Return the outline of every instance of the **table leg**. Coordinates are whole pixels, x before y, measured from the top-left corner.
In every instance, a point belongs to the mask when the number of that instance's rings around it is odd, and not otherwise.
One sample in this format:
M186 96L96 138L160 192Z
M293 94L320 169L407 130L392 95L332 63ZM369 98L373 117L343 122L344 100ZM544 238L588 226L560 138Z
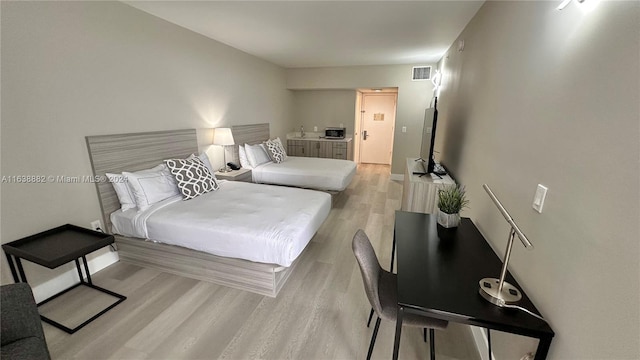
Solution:
M89 270L87 261L86 256L82 256L83 261L84 265L85 272L87 277L87 280L89 284L93 285L92 282Z
M403 315L404 310L402 306L398 306L397 313L396 331L395 335L394 346L393 356L393 360L397 360L398 358L400 342L401 332L402 329Z
M435 348L435 330L432 328L430 328L429 331L430 351L430 358L431 360L435 360L436 359Z
M77 257L75 260L76 268L79 276L80 282L81 283L85 283L83 274L80 265L79 260Z
M13 258L10 254L6 253L5 253L11 273L13 277L15 283L16 283L20 282L18 276L13 259Z
M396 242L395 235L394 233L393 240L391 257L390 272L393 273L394 264L395 256Z
M550 346L552 339L552 337L543 337L539 339L539 341L538 346L536 351L534 360L545 360L547 356Z
M16 257L16 262L19 274L22 282L28 282L22 265L21 260L19 257Z

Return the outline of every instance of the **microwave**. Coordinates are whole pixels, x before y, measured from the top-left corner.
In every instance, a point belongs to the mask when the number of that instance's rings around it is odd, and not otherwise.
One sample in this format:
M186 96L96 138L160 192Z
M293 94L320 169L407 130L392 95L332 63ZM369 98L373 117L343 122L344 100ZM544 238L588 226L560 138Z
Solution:
M325 130L325 138L328 139L344 139L345 137L345 133L346 129L345 128L337 127L327 127Z

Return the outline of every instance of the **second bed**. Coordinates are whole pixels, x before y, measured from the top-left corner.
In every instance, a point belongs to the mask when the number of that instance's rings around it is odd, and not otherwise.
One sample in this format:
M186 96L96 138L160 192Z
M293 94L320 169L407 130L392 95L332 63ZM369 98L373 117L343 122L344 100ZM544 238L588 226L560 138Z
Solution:
M345 190L352 180L356 172L356 165L354 161L337 159L306 157L287 156L285 160L279 163L267 161L251 168L253 182L258 183L289 186L334 192L339 192ZM253 145L262 143L270 138L269 124L253 124L249 125L232 126L234 141L241 146L245 144ZM238 146L234 146L233 158L239 160L240 156Z

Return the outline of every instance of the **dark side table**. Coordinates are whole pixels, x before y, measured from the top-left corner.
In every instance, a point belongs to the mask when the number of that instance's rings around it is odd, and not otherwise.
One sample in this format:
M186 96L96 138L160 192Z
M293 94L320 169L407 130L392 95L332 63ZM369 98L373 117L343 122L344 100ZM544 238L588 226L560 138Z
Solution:
M126 299L126 297L95 285L92 282L87 264L86 255L96 250L114 243L114 237L111 235L87 229L73 225L68 224L2 245L8 261L9 266L15 282L28 282L20 259L27 260L50 269L54 269L64 264L74 261L79 275L80 282L36 304L40 306L70 291L79 286L86 286L114 297L118 300L73 329L40 314L42 320L70 334L74 333L114 307ZM80 265L80 259L82 259L86 276L86 281Z

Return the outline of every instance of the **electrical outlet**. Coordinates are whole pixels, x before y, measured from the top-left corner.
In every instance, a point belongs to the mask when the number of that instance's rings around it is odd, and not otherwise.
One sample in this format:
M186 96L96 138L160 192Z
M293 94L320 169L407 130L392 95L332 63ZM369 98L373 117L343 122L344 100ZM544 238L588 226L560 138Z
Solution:
M318 130L317 126L314 126L313 130L314 128L314 132L317 132Z
M90 225L91 229L97 231L103 231L103 228L100 220L95 220L90 223Z

